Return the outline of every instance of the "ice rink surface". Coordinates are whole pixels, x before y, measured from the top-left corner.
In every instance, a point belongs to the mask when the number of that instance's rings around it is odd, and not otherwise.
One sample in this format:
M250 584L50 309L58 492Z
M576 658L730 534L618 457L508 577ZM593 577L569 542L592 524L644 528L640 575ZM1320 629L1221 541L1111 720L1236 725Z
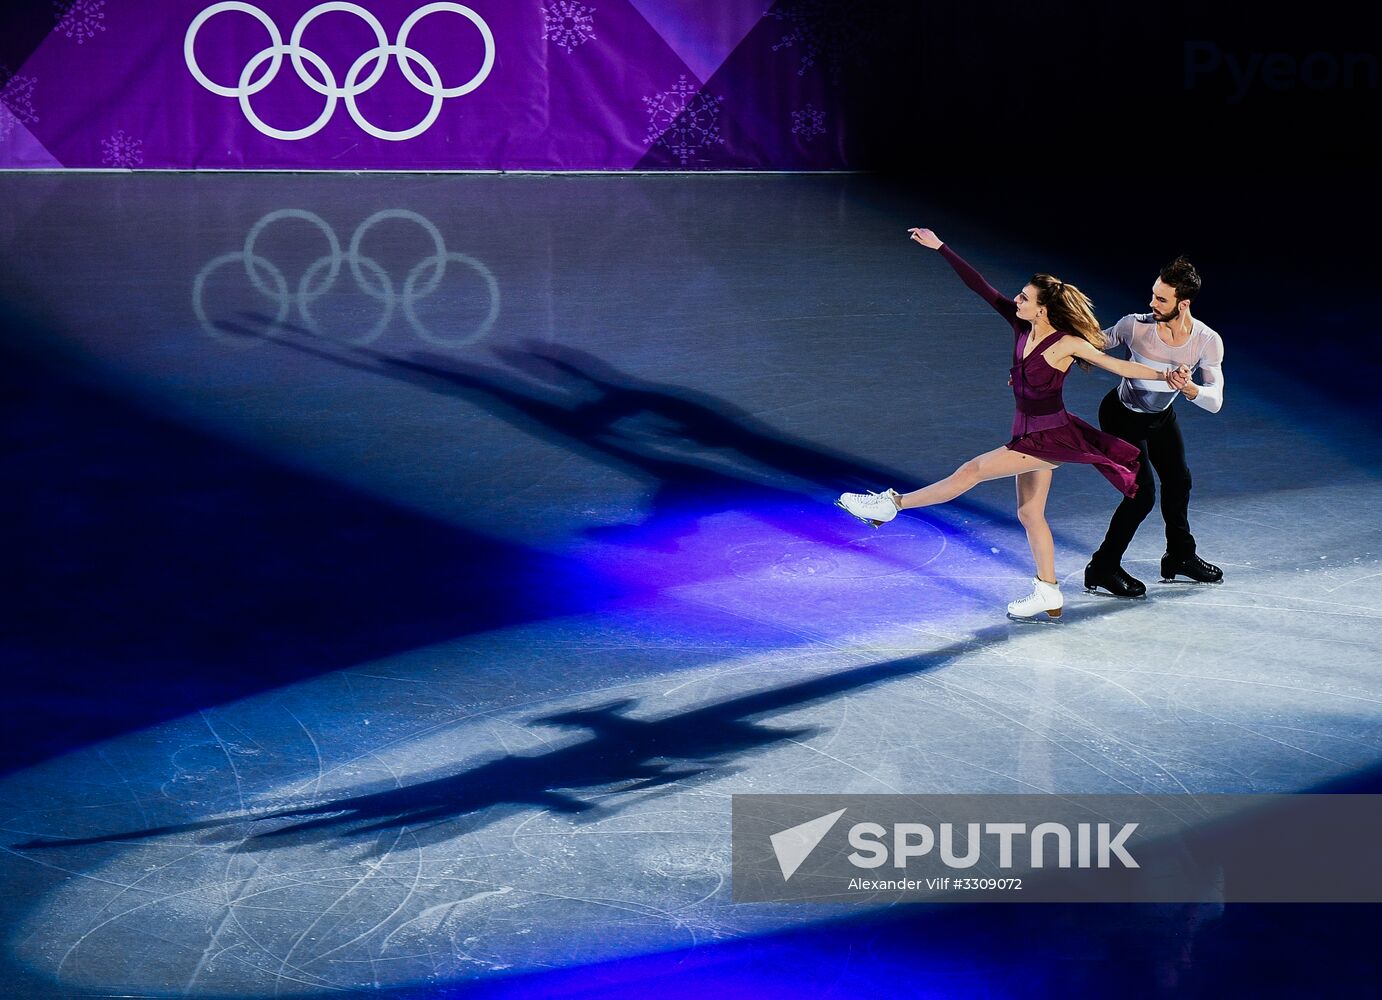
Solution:
M26 996L309 996L450 988L479 995L636 996L644 989L752 996L938 995L1053 995L1070 982L1208 988L1266 919L1261 908L936 907L886 913L818 906L729 902L729 796L743 792L1206 793L1371 788L1382 745L1382 552L1375 402L1320 390L1321 370L1282 363L1327 332L1230 313L1228 294L1196 311L1225 337L1226 405L1215 415L1178 403L1194 479L1190 517L1202 555L1226 571L1222 586L1159 582L1160 512L1147 519L1124 565L1149 585L1141 602L1084 594L1080 577L1119 497L1092 468L1057 470L1048 507L1067 607L1061 625L1013 624L1002 607L1028 590L1032 570L1007 480L872 531L830 505L841 490L920 486L1008 438L1010 332L934 254L906 241L907 226L930 225L1003 291L1046 269L1089 291L1105 323L1143 309L1163 252L1130 246L1096 256L975 214L949 196L852 177L9 176L0 177L7 546L16 576L3 824L2 977ZM1091 422L1112 375L1071 374L1066 403ZM1330 936L1372 909L1284 917ZM1346 364L1345 386L1378 375L1375 350ZM1233 262L1209 255L1206 290ZM1344 943L1335 963L1372 961Z

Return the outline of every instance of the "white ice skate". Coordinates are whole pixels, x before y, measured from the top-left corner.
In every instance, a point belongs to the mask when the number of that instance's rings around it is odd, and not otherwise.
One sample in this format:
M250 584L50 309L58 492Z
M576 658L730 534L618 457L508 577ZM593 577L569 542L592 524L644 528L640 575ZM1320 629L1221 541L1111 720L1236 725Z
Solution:
M889 489L882 493L845 493L836 501L836 505L858 519L876 528L896 517L899 509L895 498L900 496L895 490Z
M1057 619L1061 616L1063 607L1063 598L1058 585L1046 582L1034 577L1032 594L1022 599L1009 603L1007 607L1008 616L1013 619L1026 621L1037 620L1046 620L1039 617L1044 613L1049 619Z

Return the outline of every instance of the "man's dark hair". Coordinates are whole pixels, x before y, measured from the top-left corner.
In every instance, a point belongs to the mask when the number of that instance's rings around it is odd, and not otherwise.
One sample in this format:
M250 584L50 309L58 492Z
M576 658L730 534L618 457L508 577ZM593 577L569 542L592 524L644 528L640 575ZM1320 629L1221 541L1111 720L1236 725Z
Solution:
M1193 300L1198 296L1201 286L1201 278L1193 265L1183 256L1179 256L1172 262L1161 269L1159 277L1164 283L1174 288L1178 300Z

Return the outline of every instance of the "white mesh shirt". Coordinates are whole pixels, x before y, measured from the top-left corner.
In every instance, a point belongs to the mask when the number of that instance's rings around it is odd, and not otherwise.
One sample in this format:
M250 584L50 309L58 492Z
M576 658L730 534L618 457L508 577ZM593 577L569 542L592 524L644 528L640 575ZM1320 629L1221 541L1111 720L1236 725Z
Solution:
M1186 364L1190 369L1199 391L1192 403L1210 412L1216 412L1222 407L1224 382L1222 366L1224 352L1222 339L1218 333L1197 319L1193 323L1191 335L1184 345L1172 348L1160 339L1152 313L1126 315L1103 333L1107 339L1106 352L1126 346L1131 360L1159 369ZM1169 389L1165 382L1124 378L1118 388L1119 398L1126 407L1137 412L1154 413L1166 410L1180 393Z

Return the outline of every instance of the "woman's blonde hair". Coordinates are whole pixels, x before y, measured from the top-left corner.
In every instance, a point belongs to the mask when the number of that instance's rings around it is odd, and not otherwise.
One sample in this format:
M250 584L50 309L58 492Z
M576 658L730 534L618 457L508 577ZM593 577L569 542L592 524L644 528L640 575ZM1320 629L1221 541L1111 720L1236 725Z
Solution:
M1048 320L1054 329L1081 337L1101 351L1106 347L1106 341L1089 298L1075 286L1064 282L1050 274L1040 273L1032 276L1028 283L1037 289L1037 305L1047 308ZM1085 360L1076 358L1076 362L1083 369L1090 370L1093 366Z

